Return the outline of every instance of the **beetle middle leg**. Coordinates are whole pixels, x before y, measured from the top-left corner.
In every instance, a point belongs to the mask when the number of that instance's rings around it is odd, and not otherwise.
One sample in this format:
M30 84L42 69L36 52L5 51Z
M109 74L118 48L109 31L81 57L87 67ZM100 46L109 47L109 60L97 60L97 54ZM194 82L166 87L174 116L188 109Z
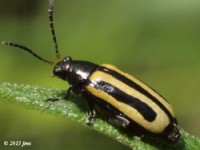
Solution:
M89 111L88 112L88 116L86 120L86 124L90 126L94 124L94 119L96 116L96 112L94 108L94 104L90 101L92 101L92 97L90 96L91 95L86 92L82 92L84 93L82 94L86 101L88 106Z
M86 121L86 124L90 126L94 124L94 119L96 115L96 113L94 109L90 110L88 113L88 117Z

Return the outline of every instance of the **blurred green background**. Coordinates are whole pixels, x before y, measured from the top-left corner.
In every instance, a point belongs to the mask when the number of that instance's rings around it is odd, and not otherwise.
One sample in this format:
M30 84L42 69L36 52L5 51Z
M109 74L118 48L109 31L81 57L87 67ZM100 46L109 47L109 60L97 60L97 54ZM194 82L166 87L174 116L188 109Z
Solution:
M61 0L55 0L55 26L60 50L62 57L67 55L71 56L75 59L89 60L98 64L105 63L110 63L137 77L158 91L172 104L177 116L180 126L193 135L200 136L200 77L200 0L175 0L171 1L147 0L142 1L136 0ZM108 138L65 118L58 117L25 108L20 105L7 103L1 100L0 105L0 148L3 148L3 141L8 140L22 140L32 142L32 146L28 149L55 149L86 150L90 149L99 150L103 149L116 150L124 150L128 148ZM42 56L50 60L55 60L55 56L53 44L48 23L48 0L43 1L35 0L0 0L0 41L7 40L13 41L27 46L33 49ZM26 53L10 47L0 46L0 82L14 82L20 84L32 84L47 87L66 88L66 83L58 79L49 77L52 67L35 59L30 55Z

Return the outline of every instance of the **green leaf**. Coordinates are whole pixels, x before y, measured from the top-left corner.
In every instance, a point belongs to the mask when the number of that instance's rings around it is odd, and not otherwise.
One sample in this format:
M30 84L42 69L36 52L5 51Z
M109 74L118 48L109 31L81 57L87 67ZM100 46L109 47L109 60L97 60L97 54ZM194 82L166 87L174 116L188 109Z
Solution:
M4 99L8 102L15 103L19 103L31 109L37 109L43 112L51 113L52 114L62 116L67 118L72 119L80 123L85 126L85 121L87 117L86 113L87 109L86 105L83 100L79 97L73 94L70 96L70 100L61 101L53 103L51 102L47 102L46 99L50 98L54 98L63 97L66 91L58 89L52 88L45 88L36 86L28 85L20 85L12 83L0 83L0 97ZM116 128L100 118L96 118L94 126L88 126L88 127L106 135L116 140L121 143L126 145L135 150L157 150L161 149L172 150L195 150L200 149L200 139L189 134L182 129L180 129L182 135L180 141L177 145L171 145L164 143L160 141L153 140L147 137L144 143L140 138L134 137L130 137L125 133L121 131L121 132Z

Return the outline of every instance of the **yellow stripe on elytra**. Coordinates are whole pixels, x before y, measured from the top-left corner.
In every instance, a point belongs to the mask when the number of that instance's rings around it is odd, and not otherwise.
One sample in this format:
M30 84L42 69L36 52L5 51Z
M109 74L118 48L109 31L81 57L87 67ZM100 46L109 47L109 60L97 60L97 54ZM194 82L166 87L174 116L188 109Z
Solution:
M131 80L139 85L147 91L152 95L163 104L173 117L175 118L175 114L170 104L162 97L148 86L136 78L132 76L127 73L125 73L117 68L117 67L114 66L109 64L104 64L100 65L110 69L115 71L121 74Z
M148 130L155 133L161 133L169 123L170 121L168 117L165 113L158 105L141 93L130 87L125 84L117 79L112 77L112 76L103 72L99 71L95 71L90 77L90 81L94 83L99 81L103 81L108 83L120 89L129 95L131 95L136 98L140 99L141 101L145 103L154 110L157 115L154 121L150 122L147 121L137 110L130 106L126 104L119 101L118 101L107 93L101 90L97 89L96 89L92 86L87 86L86 88L89 92L97 97L98 97L110 104L117 109L122 112L131 119L133 120Z

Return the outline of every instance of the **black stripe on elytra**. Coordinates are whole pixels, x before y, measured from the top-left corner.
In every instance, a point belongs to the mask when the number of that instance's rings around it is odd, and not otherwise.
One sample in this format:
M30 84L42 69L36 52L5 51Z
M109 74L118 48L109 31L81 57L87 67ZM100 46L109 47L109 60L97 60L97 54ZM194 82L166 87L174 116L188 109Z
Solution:
M106 73L112 76L122 82L133 88L143 94L150 99L156 103L167 115L170 119L171 120L175 121L176 123L176 119L175 119L164 105L150 93L142 87L133 81L129 79L125 76L115 71L110 69L103 66L99 66L98 69L98 70Z
M136 98L131 95L129 95L116 87L106 82L102 81L98 81L94 86L94 88L99 89L107 93L117 100L118 101L126 104L132 107L138 111L146 120L150 122L154 120L155 119L157 114L154 111L154 110L145 103Z

